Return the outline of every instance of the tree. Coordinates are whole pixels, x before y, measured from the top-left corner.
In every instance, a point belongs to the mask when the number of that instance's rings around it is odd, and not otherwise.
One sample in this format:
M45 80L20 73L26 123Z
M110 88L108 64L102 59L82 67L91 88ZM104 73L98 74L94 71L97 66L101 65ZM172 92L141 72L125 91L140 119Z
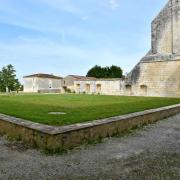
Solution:
M121 68L117 66L112 65L109 69L109 77L112 78L122 78L123 74L123 72Z
M2 76L2 72L0 70L0 92L3 92L4 90L4 88Z
M123 72L121 68L117 66L113 65L110 67L106 66L108 67L102 67L97 65L95 66L88 71L87 76L88 77L104 78L122 78L123 76Z
M12 65L10 65L12 64L8 65L2 68L2 70L0 72L0 90L1 92L18 91L20 89L21 85L16 77L16 71Z
M14 89L17 93L21 90L22 90L22 86L17 78L16 80L15 78Z
M87 76L87 77L91 77L102 78L102 76L106 75L104 74L104 70L101 68L102 67L97 65L95 66L91 69L88 71Z

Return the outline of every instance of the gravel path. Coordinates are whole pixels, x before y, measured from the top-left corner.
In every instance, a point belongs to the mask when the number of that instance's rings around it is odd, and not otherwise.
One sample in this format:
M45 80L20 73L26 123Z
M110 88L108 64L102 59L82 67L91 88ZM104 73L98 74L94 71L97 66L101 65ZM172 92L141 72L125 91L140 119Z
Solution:
M31 179L35 180L44 179L100 179L125 179L123 180L132 179L143 180L160 179L171 180L175 179L180 180L180 114L173 117L160 121L155 124L147 126L140 130L136 131L128 136L111 138L112 139L105 139L103 143L95 145L83 146L68 153L68 154L49 156L35 150L29 149L20 143L7 141L4 137L0 137L0 180L13 179Z

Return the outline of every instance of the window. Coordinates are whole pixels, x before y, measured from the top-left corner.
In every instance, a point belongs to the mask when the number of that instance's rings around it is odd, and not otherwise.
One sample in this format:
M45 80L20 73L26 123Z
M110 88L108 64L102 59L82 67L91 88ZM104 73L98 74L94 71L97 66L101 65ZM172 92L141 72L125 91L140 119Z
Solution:
M96 92L99 93L101 92L101 84L97 84L96 87Z
M145 85L141 85L140 88L140 92L142 96L148 95L147 94L147 86Z
M86 84L86 92L89 93L90 91L90 84Z
M77 91L80 91L80 84L76 84L76 87Z
M50 80L49 83L49 89L53 88L52 87L52 80Z
M132 86L130 85L126 85L126 90L131 90L132 88Z
M132 86L128 84L124 87L126 87L126 91L127 95L131 95L132 93Z

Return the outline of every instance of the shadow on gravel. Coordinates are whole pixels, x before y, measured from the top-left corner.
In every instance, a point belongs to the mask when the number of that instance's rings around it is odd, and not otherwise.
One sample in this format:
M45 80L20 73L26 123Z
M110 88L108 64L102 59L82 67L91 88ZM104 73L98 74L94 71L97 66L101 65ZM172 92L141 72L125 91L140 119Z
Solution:
M112 179L133 180L179 180L180 178L180 154L178 153L169 153L168 152L154 155L150 154L141 154L137 156L134 156L124 160L120 160L119 162L108 162L111 164L111 168L105 172L98 174L98 177L106 179Z

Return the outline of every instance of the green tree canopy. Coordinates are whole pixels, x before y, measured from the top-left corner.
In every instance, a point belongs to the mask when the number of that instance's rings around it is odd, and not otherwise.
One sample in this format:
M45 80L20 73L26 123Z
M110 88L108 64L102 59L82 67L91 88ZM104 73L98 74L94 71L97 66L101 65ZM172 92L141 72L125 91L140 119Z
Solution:
M106 67L102 67L97 65L95 66L88 71L87 76L88 77L104 78L122 78L123 76L123 72L121 68L117 66L113 65L109 67L108 66Z
M16 71L12 65L10 64L2 68L2 70L0 72L0 90L1 92L12 91L18 91L20 89L21 85L19 82L19 81L16 77Z

